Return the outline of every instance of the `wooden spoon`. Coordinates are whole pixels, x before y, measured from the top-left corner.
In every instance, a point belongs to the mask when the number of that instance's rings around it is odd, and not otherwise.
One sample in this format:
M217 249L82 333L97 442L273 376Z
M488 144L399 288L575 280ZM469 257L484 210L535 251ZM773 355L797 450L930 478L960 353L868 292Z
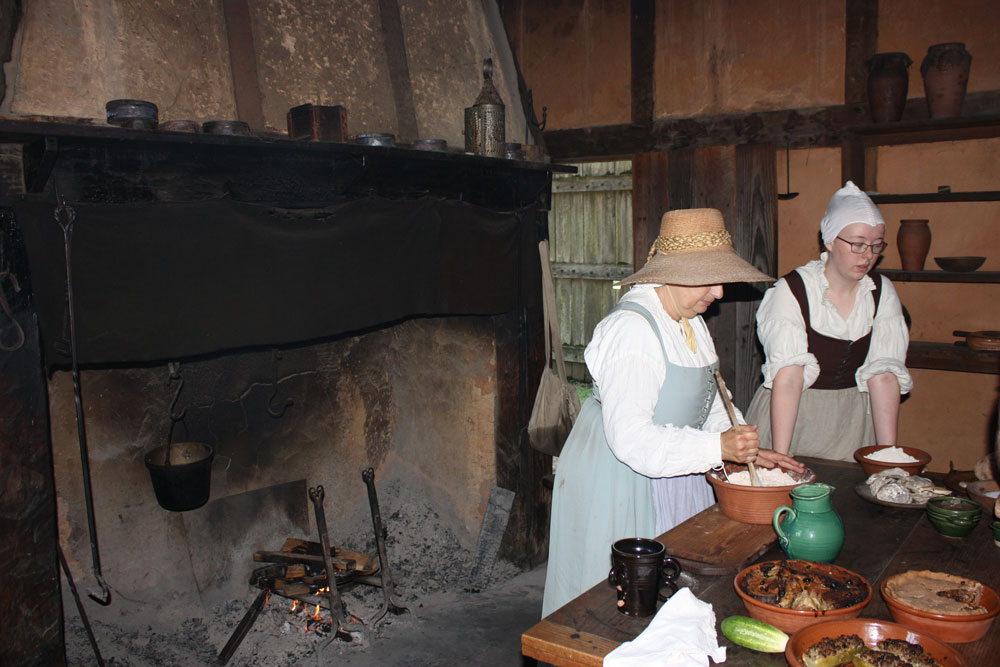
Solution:
M717 384L718 390L721 396L725 406L732 426L736 426L740 425L738 420L723 379L719 370L715 370L714 374ZM760 486L760 485L753 462L747 462L751 484L753 486Z

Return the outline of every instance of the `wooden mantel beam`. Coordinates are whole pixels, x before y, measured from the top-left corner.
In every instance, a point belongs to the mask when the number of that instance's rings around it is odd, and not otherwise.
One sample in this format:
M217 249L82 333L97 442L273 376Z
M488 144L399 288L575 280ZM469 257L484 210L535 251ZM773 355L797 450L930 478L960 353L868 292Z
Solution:
M628 124L546 131L544 135L547 151L554 161L578 161L630 156L641 153L664 151L678 148L767 143L784 145L788 139L793 149L811 146L828 147L840 146L844 127L871 124L866 104L853 104L712 116L655 120L652 126ZM967 94L963 108L963 116L992 115L1000 113L1000 90ZM926 101L921 98L907 100L903 120L916 121L929 118Z

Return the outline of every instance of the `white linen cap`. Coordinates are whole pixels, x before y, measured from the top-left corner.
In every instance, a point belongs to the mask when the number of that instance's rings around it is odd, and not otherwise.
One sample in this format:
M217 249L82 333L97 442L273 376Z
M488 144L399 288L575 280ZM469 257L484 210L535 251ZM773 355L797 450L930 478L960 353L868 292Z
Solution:
M886 224L877 207L871 199L851 181L849 181L832 196L821 222L821 235L824 243L832 243L839 233L848 225L859 222L865 223L873 227Z

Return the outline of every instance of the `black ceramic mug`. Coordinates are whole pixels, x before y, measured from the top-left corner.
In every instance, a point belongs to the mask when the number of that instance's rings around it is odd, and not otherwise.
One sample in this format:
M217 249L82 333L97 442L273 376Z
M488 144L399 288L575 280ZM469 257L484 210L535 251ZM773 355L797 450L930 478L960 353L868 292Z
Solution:
M655 615L657 601L665 601L669 596L660 592L661 586L669 587L672 593L677 590L674 581L679 575L681 570L679 563L673 558L666 555L665 547L658 541L645 538L629 538L616 541L613 545L611 554L612 564L608 579L610 583L616 587L618 611L627 615L641 617Z

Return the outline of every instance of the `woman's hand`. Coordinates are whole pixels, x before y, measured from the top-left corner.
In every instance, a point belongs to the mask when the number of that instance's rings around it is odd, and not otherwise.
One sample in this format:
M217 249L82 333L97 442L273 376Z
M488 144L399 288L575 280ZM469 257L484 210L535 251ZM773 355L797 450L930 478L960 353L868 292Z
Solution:
M771 468L778 466L784 469L800 473L805 471L805 465L788 456L774 451L770 449L759 449L755 464L762 467Z
M759 449L759 438L756 425L737 425L721 434L721 459L743 464L754 461L757 457Z
M756 425L740 425L721 433L722 459L742 464L751 463L768 468L779 466L784 469L802 473L806 469L803 464L788 456L769 449L760 449Z

